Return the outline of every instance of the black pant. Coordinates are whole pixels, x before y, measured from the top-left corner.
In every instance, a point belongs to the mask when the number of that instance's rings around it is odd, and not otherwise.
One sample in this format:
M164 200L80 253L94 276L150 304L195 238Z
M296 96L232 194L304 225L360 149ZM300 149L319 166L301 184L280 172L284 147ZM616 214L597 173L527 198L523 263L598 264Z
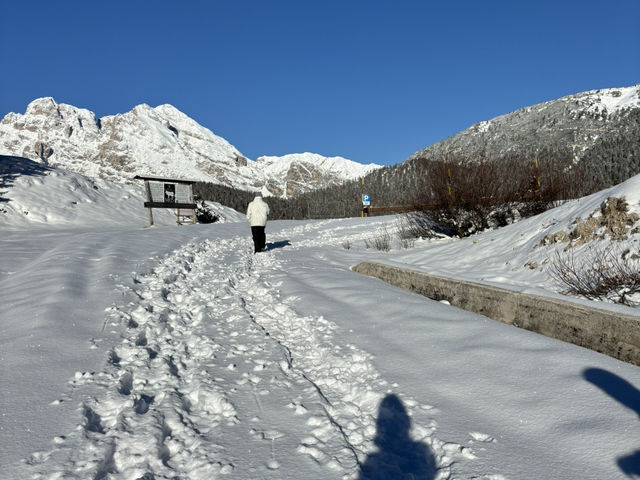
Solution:
M265 228L264 226L251 226L252 235L255 249L255 252L260 252L264 250L266 245L266 241Z

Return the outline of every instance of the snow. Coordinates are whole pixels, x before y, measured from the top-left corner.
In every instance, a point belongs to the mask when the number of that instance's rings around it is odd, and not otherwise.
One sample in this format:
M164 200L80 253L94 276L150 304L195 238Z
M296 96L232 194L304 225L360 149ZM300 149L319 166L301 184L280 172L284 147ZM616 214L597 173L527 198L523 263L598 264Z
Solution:
M608 113L615 113L625 109L632 108L640 106L640 84L632 87L627 87L616 89L609 89L587 92L584 95L588 101L592 103L587 110L593 112L604 111Z
M423 479L622 479L637 469L640 369L601 354L500 323L398 289L350 271L349 267L367 259L549 295L557 295L544 270L524 267L526 260L542 261L559 246L537 247L542 237L589 215L608 196L625 194L633 210L638 211L640 178L521 222L468 239L424 241L407 250L396 246L387 254L364 248L364 238L397 226L396 217L270 222L267 226L268 251L253 256L249 228L241 214L226 211L227 223L176 227L168 213L156 228L147 228L141 186L124 187L58 170L42 171L24 163L2 172L0 210L0 355L3 393L0 397L1 478L68 479L250 479L418 478ZM634 313L634 309L601 304L605 308Z
M492 123L491 121L483 121L479 122L475 125L478 133L486 133L489 129Z

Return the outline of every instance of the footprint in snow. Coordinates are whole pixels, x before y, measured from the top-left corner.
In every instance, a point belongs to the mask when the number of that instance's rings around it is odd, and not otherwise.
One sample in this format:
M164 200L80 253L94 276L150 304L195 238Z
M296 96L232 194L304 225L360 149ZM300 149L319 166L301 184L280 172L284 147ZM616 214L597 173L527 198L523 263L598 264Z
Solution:
M490 435L479 432L470 432L469 434L473 440L473 441L487 443L494 443L496 442L495 438L491 437Z

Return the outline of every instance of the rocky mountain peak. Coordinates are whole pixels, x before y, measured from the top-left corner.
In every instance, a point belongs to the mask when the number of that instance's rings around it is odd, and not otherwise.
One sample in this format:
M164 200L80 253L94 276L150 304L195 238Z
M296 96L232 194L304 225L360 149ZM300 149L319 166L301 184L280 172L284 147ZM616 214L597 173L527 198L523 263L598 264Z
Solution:
M25 114L8 113L0 123L0 154L23 157L94 177L98 177L121 183L130 183L136 174L187 178L216 183L245 190L263 191L266 187L271 194L289 196L344 181L367 172L376 166L364 166L339 157L331 159L315 154L301 154L305 158L291 157L269 157L268 161L256 162L249 159L225 139L216 135L170 104L153 107L146 104L137 105L130 112L97 118L91 111L56 102L51 96L34 100L28 105Z
M35 100L29 103L26 110L26 115L32 116L35 115L49 115L54 112L58 113L58 105L52 97L44 97Z

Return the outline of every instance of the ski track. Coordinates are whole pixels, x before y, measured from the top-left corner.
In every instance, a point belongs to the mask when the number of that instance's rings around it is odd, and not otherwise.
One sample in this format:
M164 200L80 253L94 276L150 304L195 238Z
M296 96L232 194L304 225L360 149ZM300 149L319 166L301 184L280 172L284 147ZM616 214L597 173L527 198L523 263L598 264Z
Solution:
M105 323L120 332L123 340L110 351L102 372L77 372L70 381L73 398L83 398L78 426L71 433L54 438L51 451L35 453L27 461L35 479L131 480L240 478L332 478L355 479L367 455L375 451L376 418L380 401L392 387L373 367L370 355L352 345L342 344L333 336L337 326L323 317L300 316L295 311L296 298L282 298L277 285L269 281L275 271L287 269L278 249L254 256L248 239L188 244L161 259L152 273L134 276L135 302L108 308ZM428 444L439 468L434 480L451 479L451 464L475 458L469 447L441 441L434 435L438 424L428 416L437 410L399 394L412 420L411 439ZM303 240L307 234L316 235L323 221L278 232L282 238L302 238L287 249L296 249L354 238L354 232L337 228L319 238ZM302 472L316 472L308 477Z

